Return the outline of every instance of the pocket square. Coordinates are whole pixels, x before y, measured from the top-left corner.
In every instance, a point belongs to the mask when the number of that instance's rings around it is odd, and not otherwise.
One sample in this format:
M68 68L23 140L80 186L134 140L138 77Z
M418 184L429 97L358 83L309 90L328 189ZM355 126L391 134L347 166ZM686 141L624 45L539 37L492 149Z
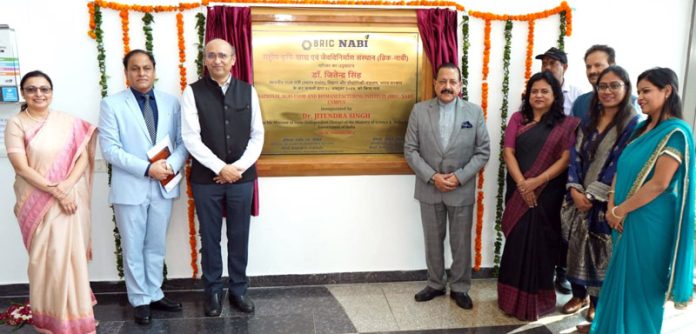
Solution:
M467 128L471 128L474 126L468 121L464 121L461 125L461 127L462 129Z

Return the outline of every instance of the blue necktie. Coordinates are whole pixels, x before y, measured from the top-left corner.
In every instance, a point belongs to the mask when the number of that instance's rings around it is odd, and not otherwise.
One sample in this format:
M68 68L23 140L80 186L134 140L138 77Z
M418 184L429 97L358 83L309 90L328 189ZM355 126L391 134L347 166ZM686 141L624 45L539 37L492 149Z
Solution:
M153 144L157 143L156 142L156 129L153 110L150 104L150 96L145 94L145 103L143 109L143 114L146 125Z

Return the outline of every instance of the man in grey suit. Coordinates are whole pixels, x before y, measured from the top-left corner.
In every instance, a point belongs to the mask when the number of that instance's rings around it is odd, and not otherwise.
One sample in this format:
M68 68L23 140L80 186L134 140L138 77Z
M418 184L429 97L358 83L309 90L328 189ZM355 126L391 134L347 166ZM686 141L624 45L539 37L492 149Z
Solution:
M420 201L428 274L428 285L414 296L417 302L424 302L446 293L444 259L444 242L447 224L449 219L450 244L453 260L450 270L450 296L460 308L471 309L473 304L468 294L471 283L471 232L475 197L476 175L488 160L490 155L489 138L481 108L458 97L462 84L458 67L451 63L439 65L434 84L436 98L418 103L412 109L405 138L404 152L407 162L416 175L415 198Z

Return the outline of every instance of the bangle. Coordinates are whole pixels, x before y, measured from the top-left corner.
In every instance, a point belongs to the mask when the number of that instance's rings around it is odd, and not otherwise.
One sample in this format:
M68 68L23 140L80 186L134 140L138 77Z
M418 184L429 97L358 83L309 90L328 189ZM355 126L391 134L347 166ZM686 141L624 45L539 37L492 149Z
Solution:
M611 209L611 213L614 217L620 219L622 219L626 216L618 216L615 212L615 210L620 206L616 206Z
M613 194L615 194L615 191L614 190L610 190L609 192L608 190L607 196Z

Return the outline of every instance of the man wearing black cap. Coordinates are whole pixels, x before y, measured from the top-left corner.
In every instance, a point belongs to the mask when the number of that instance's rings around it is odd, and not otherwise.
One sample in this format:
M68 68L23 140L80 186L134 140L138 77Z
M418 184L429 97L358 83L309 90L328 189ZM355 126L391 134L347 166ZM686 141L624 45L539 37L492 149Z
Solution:
M571 115L571 111L573 103L579 95L584 94L578 87L571 85L564 80L564 74L567 69L568 65L567 57L566 53L553 46L544 53L538 55L534 58L542 60L542 64L541 71L547 71L553 74L556 79L561 83L564 97L564 113L567 115Z
M572 116L572 107L575 100L584 93L580 89L564 80L564 74L567 69L568 65L567 57L566 53L553 46L544 53L538 55L534 58L542 60L542 64L541 71L548 71L562 84L564 114ZM570 294L571 290L571 286L566 277L566 267L567 245L561 241L559 256L556 267L556 271L555 286L557 291L563 294Z

